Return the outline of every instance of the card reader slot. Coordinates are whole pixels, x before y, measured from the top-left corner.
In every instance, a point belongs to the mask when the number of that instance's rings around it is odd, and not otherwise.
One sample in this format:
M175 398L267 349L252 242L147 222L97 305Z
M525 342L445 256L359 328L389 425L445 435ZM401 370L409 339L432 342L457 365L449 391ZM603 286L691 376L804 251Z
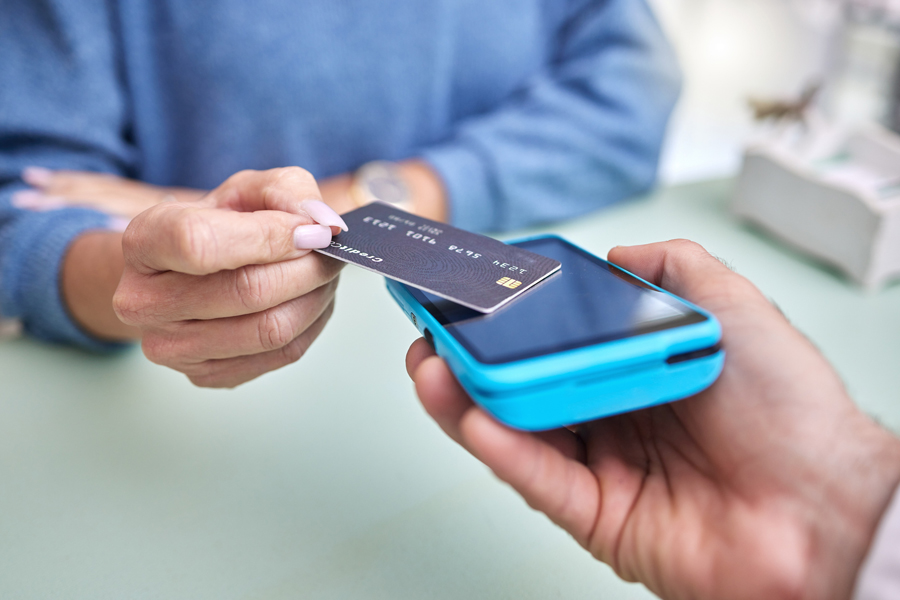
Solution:
M705 357L713 355L717 353L721 350L721 344L718 343L713 346L705 348L684 353L676 354L671 356L666 359L666 363L670 365Z

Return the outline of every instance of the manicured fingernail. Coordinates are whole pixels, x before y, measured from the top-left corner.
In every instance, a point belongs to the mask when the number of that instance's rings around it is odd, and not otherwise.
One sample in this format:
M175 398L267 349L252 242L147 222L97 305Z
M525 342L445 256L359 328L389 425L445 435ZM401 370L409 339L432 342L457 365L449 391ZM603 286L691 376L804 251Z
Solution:
M302 208L319 224L331 227L332 226L337 227L345 231L349 229L344 221L333 209L323 202L318 200L307 200L300 204Z
M44 167L30 166L22 170L21 177L26 183L36 187L44 187L50 184L53 178L53 171Z
M43 193L32 190L24 190L13 193L10 199L12 205L17 208L22 208L24 209L31 208L40 202L39 198L44 197Z
M294 230L294 247L299 249L324 248L328 246L332 238L330 226L313 224L315 225L306 225L298 227Z
M127 228L130 222L130 219L124 217L114 216L108 219L107 227L112 231L119 232L124 232Z
M17 208L31 210L51 210L64 207L65 203L61 201L58 197L48 196L39 191L31 190L22 190L12 194L10 201L13 206Z

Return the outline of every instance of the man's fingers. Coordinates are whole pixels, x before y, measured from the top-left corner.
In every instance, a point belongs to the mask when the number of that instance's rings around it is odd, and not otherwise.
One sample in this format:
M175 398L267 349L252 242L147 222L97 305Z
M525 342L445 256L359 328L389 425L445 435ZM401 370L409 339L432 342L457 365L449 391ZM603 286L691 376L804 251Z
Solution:
M114 298L113 303L119 317L126 323L141 325L198 319L217 319L260 312L308 293L335 279L345 263L315 253L297 259L265 265L253 265L203 276L188 275L174 271L154 274L125 273Z
M208 320L193 320L171 324L167 330L145 332L142 345L145 354L151 361L169 366L201 362L212 359L221 359L252 355L280 349L288 345L316 321L331 304L338 283L334 280L312 292L261 312L237 317Z
M566 429L562 429L534 434L509 429L496 421L474 404L454 377L444 361L435 355L426 342L420 339L412 345L407 355L407 366L416 384L416 390L426 410L447 434L489 467L502 479L514 487L531 506L546 513L552 519L573 534L580 543L588 544L599 503L599 488L596 480L583 463L584 449L576 434Z
M427 358L435 355L435 351L424 338L418 338L410 347L406 356L406 367L408 375L413 378L418 366Z
M670 241L637 246L612 248L608 255L609 261L663 288L711 310L724 306L734 305L734 301L756 298L764 300L761 295L751 283L730 270L698 244L685 240Z
M601 501L598 481L585 465L564 455L560 450L537 435L508 428L494 420L479 408L464 413L459 426L462 444L479 459L492 469L497 476L515 488L532 507L547 514L552 520L571 533L579 543L587 546ZM576 434L566 431L571 437Z
M422 337L411 345L406 357L407 371L416 383L417 392L426 410L451 437L460 442L459 423L467 412L476 406L458 382L443 360L436 356L434 350ZM566 428L535 433L538 438L556 449L567 458L583 461L585 456L584 447L577 435ZM420 369L427 360L427 365Z
M453 375L443 360L436 356L430 356L421 361L413 373L413 377L418 395L426 411L451 438L460 443L459 423L464 413L468 410L473 409L474 404Z
M327 246L332 230L322 225L315 224L308 215L290 214L279 211L238 212L206 207L202 204L171 202L157 205L141 214L132 221L125 233L123 247L126 259L138 272L145 273L172 271L196 275L203 275L253 264L266 264L300 257L308 253L310 248Z
M279 349L251 356L206 361L199 364L189 365L178 369L185 373L194 384L201 387L231 388L251 380L261 375L298 361L305 353L324 328L333 311L333 302L309 328L287 345Z
M681 294L694 288L701 282L711 277L723 277L731 273L726 267L713 257L700 245L687 240L672 240L672 241L627 247L620 246L612 249L608 255L609 261L622 267L651 282L677 294Z

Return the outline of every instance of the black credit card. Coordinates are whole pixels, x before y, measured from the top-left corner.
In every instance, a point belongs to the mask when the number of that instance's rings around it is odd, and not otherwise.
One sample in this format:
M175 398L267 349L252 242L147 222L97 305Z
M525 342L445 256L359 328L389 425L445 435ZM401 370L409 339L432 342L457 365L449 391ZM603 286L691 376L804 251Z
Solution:
M484 313L491 313L561 268L560 262L504 243L494 239L416 216L384 203L375 202L341 215L349 229L334 236L329 247L317 251L345 262L353 264Z

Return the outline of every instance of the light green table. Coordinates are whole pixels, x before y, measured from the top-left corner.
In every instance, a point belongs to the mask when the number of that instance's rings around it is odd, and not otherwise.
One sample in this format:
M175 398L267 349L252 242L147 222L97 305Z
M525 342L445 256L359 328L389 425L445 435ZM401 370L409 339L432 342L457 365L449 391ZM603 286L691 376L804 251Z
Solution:
M387 295L380 277L349 267L344 271L335 314L321 338L301 362L232 391L199 390L179 374L149 363L137 349L115 357L95 357L22 339L0 344L0 598L274 600L300 598L446 599L651 598L645 588L621 582L442 434L419 407L403 368L403 356L416 333ZM602 256L611 246L683 237L695 239L757 283L835 364L861 405L896 430L900 425L900 284L872 296L735 222L726 211L729 182L713 182L669 189L554 230Z

